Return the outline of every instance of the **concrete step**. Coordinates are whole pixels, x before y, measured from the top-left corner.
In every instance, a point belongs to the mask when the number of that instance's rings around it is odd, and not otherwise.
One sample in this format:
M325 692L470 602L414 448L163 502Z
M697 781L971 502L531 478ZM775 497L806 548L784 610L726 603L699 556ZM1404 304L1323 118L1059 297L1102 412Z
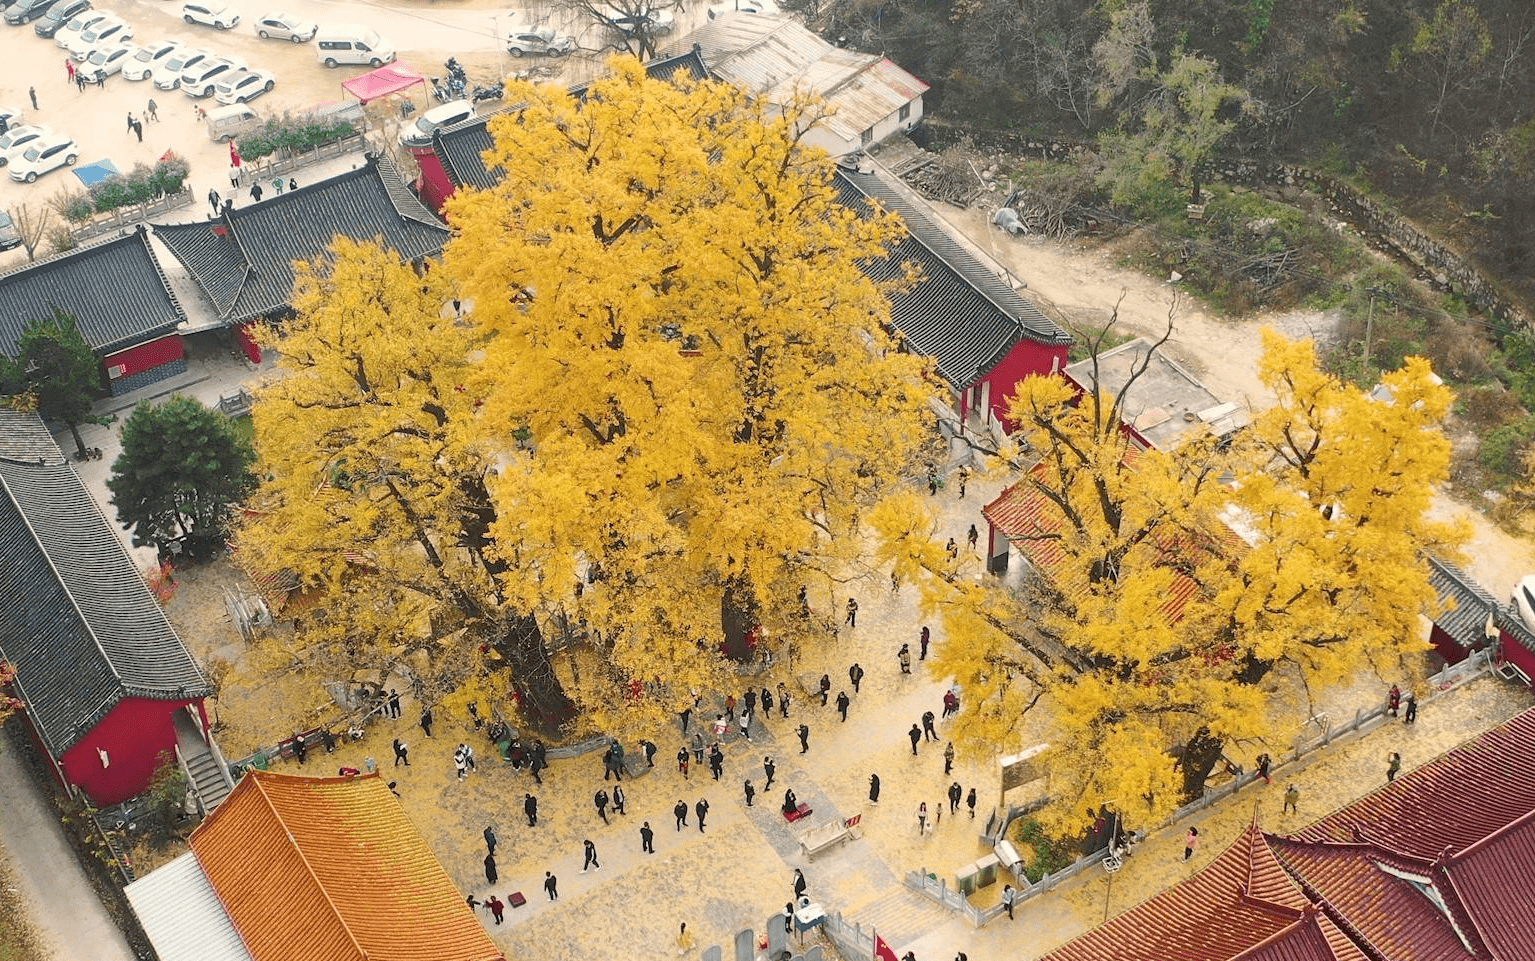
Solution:
M871 928L900 953L904 946L932 930L952 920L956 915L935 902L901 885L887 890L863 905L842 913L845 921L858 924L867 933Z

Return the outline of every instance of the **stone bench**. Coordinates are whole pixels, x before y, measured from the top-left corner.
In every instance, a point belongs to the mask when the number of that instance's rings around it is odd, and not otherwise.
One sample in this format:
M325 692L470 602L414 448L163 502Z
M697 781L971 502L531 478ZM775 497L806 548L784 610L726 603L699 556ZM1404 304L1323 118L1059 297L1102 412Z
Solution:
M811 859L848 841L862 836L858 826L862 815L856 815L843 821L835 821L808 831L798 837L805 857Z

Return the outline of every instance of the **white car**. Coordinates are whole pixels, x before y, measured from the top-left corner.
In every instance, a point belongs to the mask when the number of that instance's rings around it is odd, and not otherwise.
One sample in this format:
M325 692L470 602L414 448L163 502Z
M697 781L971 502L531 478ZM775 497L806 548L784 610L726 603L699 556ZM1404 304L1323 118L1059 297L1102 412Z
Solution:
M13 159L10 164L10 176L13 181L32 183L40 176L65 166L72 166L78 161L78 146L71 138L53 134L39 139L24 149L21 155Z
M210 0L197 0L183 5L182 14L184 21L190 24L200 24L210 26L223 30L230 30L240 22L240 15L228 5Z
M90 53L85 62L76 72L84 75L87 81L93 82L100 77L111 76L121 71L126 63L130 62L135 49L131 44L98 48Z
M154 86L159 89L170 90L177 89L180 85L181 74L186 70L212 57L208 51L184 48L164 58L153 68L152 75Z
M6 166L14 156L20 156L28 146L43 137L51 135L51 129L42 125L21 125L11 127L6 133L0 136L0 167Z
M60 29L54 36L55 44L61 48L68 49L71 42L84 30L110 17L111 13L101 10L89 9L79 14Z
M171 55L183 49L182 44L177 41L161 40L139 47L122 69L122 74L125 79L136 81L148 79L156 67Z
M557 35L553 29L546 27L529 27L514 30L508 37L507 51L514 57L522 57L526 55L542 55L550 57L558 57L566 55L574 51L576 47L575 39L569 36Z
M448 102L427 111L411 124L402 128L398 136L399 143L403 146L430 144L433 133L437 128L449 126L474 118L476 114L474 106L470 101L462 99Z
M270 72L257 70L240 70L219 80L215 87L214 97L219 103L228 105L247 102L271 91L275 85L275 78Z
M275 12L262 16L254 25L255 33L263 39L284 39L296 43L303 43L313 39L318 31L318 25L311 21L305 21L287 13Z
M85 61L94 49L120 45L132 38L134 32L131 26L117 17L109 16L82 30L69 41L66 48L76 61Z
M209 58L195 64L183 73L180 79L180 89L190 97L201 98L212 95L215 85L236 72L245 68L244 62L231 58Z
M709 6L707 12L707 19L714 20L721 16L737 13L774 16L781 13L779 6L772 0L726 0Z
M0 130L9 130L10 128L23 122L23 115L21 111L16 109L4 106L0 106Z

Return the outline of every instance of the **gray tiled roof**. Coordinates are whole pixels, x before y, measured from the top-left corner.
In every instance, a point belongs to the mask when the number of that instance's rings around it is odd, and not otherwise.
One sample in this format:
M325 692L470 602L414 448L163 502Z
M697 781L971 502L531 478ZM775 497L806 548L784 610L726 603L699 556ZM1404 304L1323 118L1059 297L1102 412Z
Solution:
M31 321L51 318L54 305L75 317L80 334L97 353L108 353L151 340L175 329L186 318L154 256L142 228L129 233L34 263L0 277L0 353L15 357L18 339Z
M447 240L448 230L403 182L391 161L371 157L363 167L259 202L237 207L213 221L155 226L155 233L188 270L223 318L233 324L288 308L295 283L294 261L312 261L322 256L337 235L363 240L378 239L406 260L435 254Z
M89 493L36 415L0 408L0 654L17 669L17 686L32 722L56 758L91 730L124 696L166 700L209 695L211 689Z
M466 123L435 132L433 141L434 151L454 186L487 189L494 186L500 178L495 172L486 168L482 156L494 145L488 130L488 122L493 116L517 110L515 105ZM688 52L669 57L654 59L646 64L646 72L653 79L669 80L680 75L695 80L708 79L708 73L697 46ZM589 83L570 88L572 94L583 98Z
M910 291L892 295L892 322L917 354L935 357L940 373L959 391L976 383L1021 338L1049 345L1069 345L1073 338L985 266L976 257L875 172L866 172L838 165L834 185L842 204L866 212L871 198L905 222L909 237L896 244L887 258L867 264L864 271L877 281L900 279L907 262L919 268L922 278Z
M1433 619L1434 623L1453 640L1464 647L1476 646L1485 642L1488 615L1497 610L1498 605L1494 598L1468 575L1457 567L1429 554L1431 574L1430 582L1438 594L1441 610Z

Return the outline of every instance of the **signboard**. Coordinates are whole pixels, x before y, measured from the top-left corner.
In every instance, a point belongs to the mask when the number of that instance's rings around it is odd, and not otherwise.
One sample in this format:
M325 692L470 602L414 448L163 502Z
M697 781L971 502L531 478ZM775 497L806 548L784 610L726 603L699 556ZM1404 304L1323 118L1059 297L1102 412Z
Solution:
M1010 790L1043 778L1046 772L1037 759L1051 747L1047 744L1039 744L1019 753L998 758L1001 771L1001 787L1004 795Z

